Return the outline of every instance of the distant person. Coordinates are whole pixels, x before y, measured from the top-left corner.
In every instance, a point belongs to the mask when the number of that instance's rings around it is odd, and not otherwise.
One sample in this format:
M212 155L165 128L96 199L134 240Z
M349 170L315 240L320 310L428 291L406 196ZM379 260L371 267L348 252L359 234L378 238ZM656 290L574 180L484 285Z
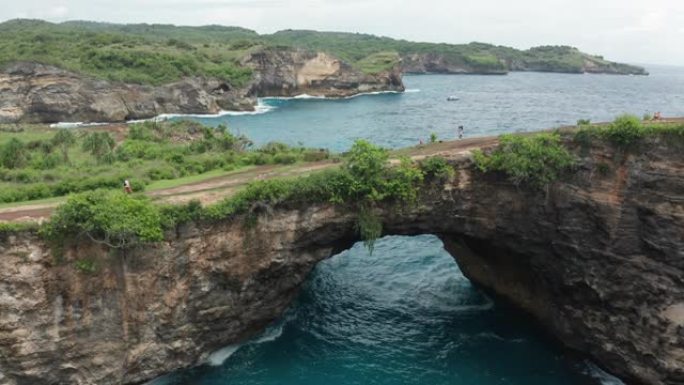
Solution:
M125 180L124 183L124 191L126 194L130 194L132 193L132 189L129 180Z
M458 128L458 138L459 140L463 138L463 135L464 129L463 125L459 125Z
M654 118L652 119L657 120L661 120L662 118L661 113L662 112L658 111L656 113L655 111Z
M419 145L422 146L424 144L422 138L420 138L419 141Z

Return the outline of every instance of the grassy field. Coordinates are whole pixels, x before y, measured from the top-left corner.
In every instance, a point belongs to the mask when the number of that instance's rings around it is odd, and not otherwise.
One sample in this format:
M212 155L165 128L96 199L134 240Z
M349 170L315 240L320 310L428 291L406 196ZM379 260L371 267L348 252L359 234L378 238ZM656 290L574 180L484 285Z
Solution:
M253 166L274 164L289 165L305 161L317 161L326 159L331 155L326 151L291 147L278 143L271 143L259 148L253 148L248 138L233 135L224 127L212 128L188 121L158 123L146 122L140 124L60 130L38 125L16 126L0 126L0 203L5 205L19 202L43 200L98 188L120 189L125 179L130 180L135 191L167 188L227 175L233 172L246 170Z

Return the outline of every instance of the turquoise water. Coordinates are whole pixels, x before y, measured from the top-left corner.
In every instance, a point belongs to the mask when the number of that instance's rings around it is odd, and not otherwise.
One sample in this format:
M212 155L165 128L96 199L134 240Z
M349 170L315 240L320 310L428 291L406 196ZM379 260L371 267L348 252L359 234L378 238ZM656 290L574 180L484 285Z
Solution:
M211 358L214 366L206 365L158 380L153 385L274 385L335 384L497 385L501 384L542 385L619 384L589 364L565 353L554 343L544 338L536 324L518 312L496 303L470 284L435 236L414 237L386 237L379 241L372 255L360 244L319 264L303 287L300 296L283 317L262 335L239 347L230 347Z
M607 121L622 113L631 113L640 116L648 112L661 111L664 116L684 116L684 68L668 67L649 67L651 76L578 75L574 74L512 73L506 76L463 76L443 75L405 76L408 92L403 94L368 95L344 100L297 99L262 99L261 114L236 116L232 115L197 119L211 125L227 124L232 131L246 134L258 145L277 140L293 145L301 144L312 147L324 147L339 151L345 151L355 139L364 138L387 147L403 147L417 144L420 139L427 140L433 132L443 139L454 139L458 125L465 125L465 136L481 136L520 131L531 131L575 123L579 119L590 119L594 121ZM459 97L459 101L447 102L446 98L452 95Z
M497 384L548 385L619 384L618 380L601 373L592 364L565 354L556 343L547 340L535 324L513 309L492 301L470 284L434 236L390 237L382 240L371 257L359 245L318 265L304 286L300 296L285 315L263 335L240 347L229 347L211 357L212 364L168 376L154 384L199 385L415 384L492 385ZM343 100L291 99L263 99L259 114L197 118L210 125L227 123L232 131L248 135L258 145L273 141L344 151L356 138L365 138L389 148L413 145L433 132L443 139L453 139L457 125L465 125L465 136L480 136L519 131L532 131L576 122L580 118L605 122L624 112L640 115L660 110L664 116L684 116L684 68L654 67L649 77L515 73L505 76L408 76L405 80L409 93L372 95ZM460 97L458 102L446 102L449 95Z

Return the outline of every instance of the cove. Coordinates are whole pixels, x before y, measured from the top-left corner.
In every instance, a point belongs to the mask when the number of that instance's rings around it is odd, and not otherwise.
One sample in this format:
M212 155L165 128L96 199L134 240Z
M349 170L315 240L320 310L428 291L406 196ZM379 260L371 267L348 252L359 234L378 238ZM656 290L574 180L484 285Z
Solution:
M684 116L684 68L652 66L650 76L583 75L515 72L505 76L408 75L403 78L408 92L401 94L364 95L349 99L289 99L279 98L263 99L257 114L226 115L217 117L192 118L209 125L226 124L231 131L247 135L258 146L273 141L309 147L327 148L333 151L346 151L356 139L363 138L382 146L390 148L413 146L429 139L431 133L435 133L439 139L456 139L458 125L465 125L465 137L498 135L503 133L533 131L574 124L580 119L589 119L595 122L612 120L620 114L628 113L640 116L660 110L664 116ZM445 101L449 95L459 96L460 100L453 102Z
M233 353L219 366L205 365L151 382L155 385L294 384L431 384L440 385L463 384L493 385L499 384L554 385L622 384L619 380L600 371L592 364L560 348L556 343L545 338L530 318L504 304L485 295L468 281L437 237L424 235L412 237L390 236L379 241L372 256L359 242L350 249L319 263L303 286L299 297L283 316L262 335L249 342L228 350Z

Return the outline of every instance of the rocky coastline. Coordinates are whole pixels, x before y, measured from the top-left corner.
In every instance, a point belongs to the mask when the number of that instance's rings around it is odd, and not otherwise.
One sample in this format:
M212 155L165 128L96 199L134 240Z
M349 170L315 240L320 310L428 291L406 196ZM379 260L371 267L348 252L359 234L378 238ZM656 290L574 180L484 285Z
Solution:
M227 82L216 79L199 77L189 77L170 84L155 86L112 82L70 72L53 66L30 62L17 62L0 69L0 123L112 122L119 122L151 118L164 114L214 114L224 111L253 111L258 97L273 96L294 96L302 94L330 97L346 97L368 92L389 91L401 92L405 89L398 68L374 75L364 74L344 62L325 53L294 49L263 49L245 56L242 60L242 65L255 71L252 80L245 87L236 87Z
M684 202L684 160L680 146L661 137L653 137L635 154L601 143L573 149L579 158L577 171L543 191L515 187L502 176L477 173L468 157L454 155L451 162L458 172L452 180L427 184L416 204L400 210L392 206L377 207L386 234L438 234L465 274L475 283L502 296L531 315L565 345L592 357L595 361L630 384L679 385L684 379ZM276 207L257 207L250 217L259 219L247 227L243 216L217 223L189 223L167 233L164 241L121 252L87 240L69 245L58 255L33 232L7 235L0 239L0 385L47 384L137 384L174 370L201 363L213 351L249 338L282 314L315 264L358 241L353 210L342 206L320 205L301 207L284 202ZM76 261L90 259L96 268L86 273L76 268Z

